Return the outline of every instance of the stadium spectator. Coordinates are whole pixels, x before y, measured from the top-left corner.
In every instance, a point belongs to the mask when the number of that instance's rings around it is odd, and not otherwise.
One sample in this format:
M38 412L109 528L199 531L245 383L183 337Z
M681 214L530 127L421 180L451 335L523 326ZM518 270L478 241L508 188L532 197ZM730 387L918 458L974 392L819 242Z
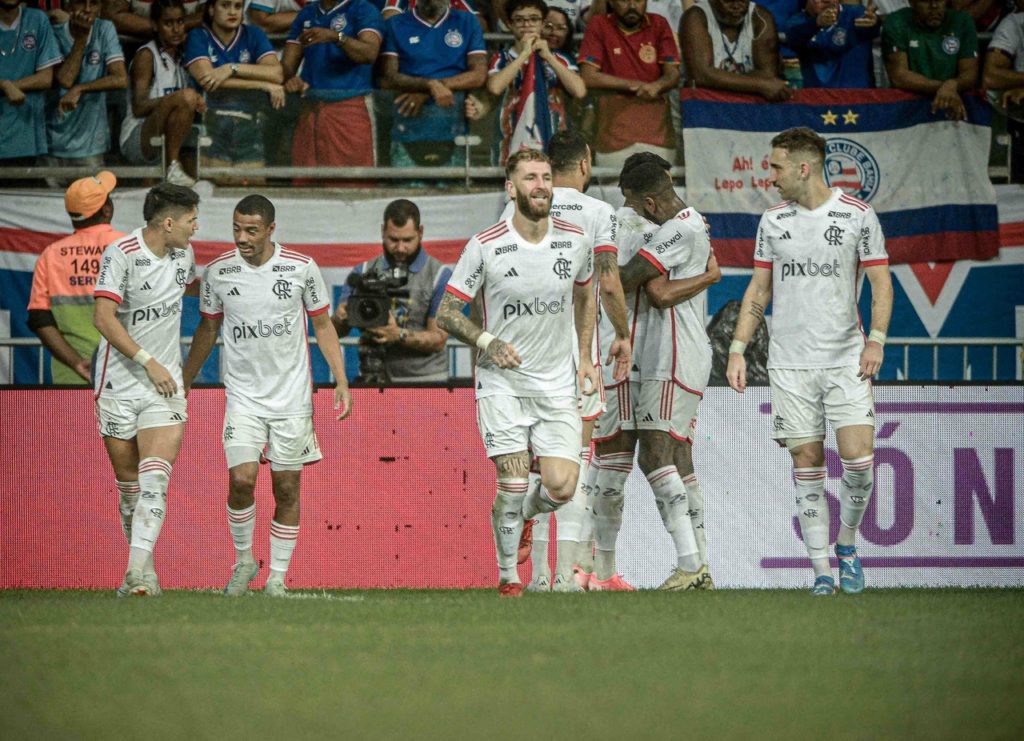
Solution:
M557 9L565 16L573 30L581 30L585 27L586 21L584 15L589 16L594 6L593 4L588 4L589 0L553 0L547 3L549 9ZM510 0L492 0L491 5L492 20L497 28L503 31L510 31L512 27L509 21L507 6ZM602 13L607 12L602 9Z
M384 21L396 15L413 10L416 6L416 0L386 0L382 12L382 17ZM488 28L488 24L487 20L477 9L473 0L450 0L450 8L453 10L458 10L471 13L476 17L481 26L482 32L487 32Z
M243 25L242 20L243 0L211 0L206 7L204 25L190 32L185 44L183 64L197 83L206 91L208 108L204 116L206 131L212 141L211 148L200 157L205 166L224 166L239 165L262 167L265 161L261 123L264 98L259 94L265 91L273 108L282 108L285 103L282 66L266 35L259 27Z
M362 330L360 351L362 379L370 383L391 382L446 382L449 377L448 355L446 349L447 333L439 328L436 321L437 310L452 270L426 252L422 244L424 230L417 205L405 198L390 202L384 212L381 230L383 250L380 256L354 267L353 274L374 277L388 276L405 280L403 287L409 294L393 298L386 325ZM354 290L347 284L342 290L333 321L339 336L347 336L351 330L347 309Z
M152 6L159 0L104 0L100 16L112 22L120 35L149 40L155 36L155 30L152 24ZM183 0L186 31L199 27L203 24L205 0Z
M698 87L759 95L771 102L786 101L792 94L785 80L779 77L778 35L772 14L748 0L698 0L684 14L680 33L688 84Z
M185 12L182 0L154 0L151 9L156 38L148 42L137 51L131 62L127 112L121 128L120 143L122 155L132 164L152 164L160 160L160 148L150 143L154 137L163 137L167 182L186 187L195 181L181 165L181 151L191 132L195 115L207 111L204 96L189 86L187 73L181 63L181 53L185 38Z
M55 68L62 60L57 42L46 14L35 8L23 7L23 3L6 0L0 4L0 87L3 94L0 101L0 164L11 165L22 164L33 165L36 157L47 152L45 106L46 91L52 86Z
M126 89L128 85L123 53L113 23L98 17L100 0L71 0L64 5L70 20L53 28L64 60L55 73L57 90L51 92L47 123L49 156L46 162L51 165L76 165L95 168L101 165L105 154L110 150L111 140L107 112L107 91Z
M513 134L519 122L517 116L521 103L521 91L528 74L534 74L534 64L541 65L540 74L534 76L538 94L546 94L548 111L548 130L550 134L566 129L568 120L565 94L581 100L586 94L586 87L573 60L562 52L552 50L542 34L548 10L543 0L511 0L508 5L515 44L492 55L489 65L486 89L492 96L502 96L498 119L500 137L497 161L500 165L507 159Z
M383 36L383 26L379 11L367 0L320 0L304 6L291 26L283 56L286 92L303 94L302 103L292 151L292 165L305 167L328 166L375 166L375 156L371 99L373 66L378 57Z
M1006 111L1007 117L1007 130L1011 139L1010 154L1010 181L1016 183L1024 182L1024 111L1020 104L1024 97L1024 0L1016 0L1017 11L1003 19L997 27L989 44L984 63L983 84L993 105Z
M100 256L107 245L126 235L110 227L115 207L109 196L116 186L116 179L112 173L104 171L94 176L74 181L65 192L65 206L75 232L48 246L40 255L35 265L28 309L28 325L51 354L51 377L54 384L84 384L89 382L91 361L101 337L93 324L95 282L99 273Z
M782 78L786 80L788 86L793 89L798 89L803 86L799 59L797 53L787 40L780 37L778 49L780 58ZM790 17L802 11L806 0L763 0L755 4L769 11L772 16L776 28L781 34L784 30Z
M965 12L973 19L976 30L980 32L993 31L1006 15L1013 12L1014 6L1013 0L950 0L949 6L953 9Z
M799 53L803 86L809 88L874 88L872 45L880 33L881 23L875 11L873 0L869 0L866 7L856 3L842 3L838 0L808 0L805 10L791 16L785 28L787 43Z
M945 0L912 0L911 6L886 16L882 32L882 48L891 85L898 89L933 97L932 111L942 111L953 120L966 119L966 110L960 94L975 89L978 76L977 39L973 21L966 13L948 8Z
M412 11L394 16L386 22L385 49L382 53L382 87L395 91L391 137L391 166L457 166L465 164L465 151L455 145L455 138L465 131L464 92L481 87L486 81L486 49L480 27L471 14L449 8L449 0L421 0Z
M677 88L679 81L679 53L673 32L662 16L649 16L646 12L646 0L609 0L613 12L592 18L587 27L578 56L582 77L589 90L601 91L597 104L596 165L620 166L631 153L644 150L653 151L671 161L675 158L675 134L671 122L667 93Z
M304 5L304 0L251 0L246 9L246 13L251 23L260 27L266 34L284 34L289 30L297 15Z
M660 16L665 19L674 35L679 27L684 10L692 4L692 0L688 0L684 7L684 0L647 0L646 13L651 16ZM585 7L585 21L608 13L608 0L596 0ZM551 5L554 7L557 3Z

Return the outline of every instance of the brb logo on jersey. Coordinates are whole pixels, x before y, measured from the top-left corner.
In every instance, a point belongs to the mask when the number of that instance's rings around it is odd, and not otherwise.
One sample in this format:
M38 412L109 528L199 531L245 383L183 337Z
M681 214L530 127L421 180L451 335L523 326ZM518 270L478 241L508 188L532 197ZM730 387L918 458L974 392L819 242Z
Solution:
M839 187L848 194L868 202L877 194L880 182L880 170L876 159L862 144L846 138L837 137L826 140L825 178L829 187Z
M782 282L788 277L840 277L840 265L838 260L834 260L830 263L819 264L809 258L802 262L792 260L782 265Z
M505 304L503 307L503 319L508 319L511 317L534 316L539 316L561 314L565 309L566 301L564 297L556 301L546 302L535 297L531 303L525 303L517 300L512 304Z

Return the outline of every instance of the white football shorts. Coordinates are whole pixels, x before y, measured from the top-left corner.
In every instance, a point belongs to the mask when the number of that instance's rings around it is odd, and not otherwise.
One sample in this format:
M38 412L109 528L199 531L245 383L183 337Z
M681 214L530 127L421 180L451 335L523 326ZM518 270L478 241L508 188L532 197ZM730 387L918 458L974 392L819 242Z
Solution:
M606 389L606 396L605 409L598 419L593 435L594 442L599 443L606 442L614 438L622 431L632 431L636 430L635 411L635 401L639 398L640 388L640 381L624 381Z
M531 450L535 456L565 458L578 463L580 459L582 424L575 397L520 397L497 395L477 399L477 419L487 456L491 458L502 455Z
M859 366L847 366L827 369L769 369L772 407L772 438L778 440L817 437L824 440L826 419L834 430L856 425L874 425L874 405L870 381L858 378Z
M702 392L686 388L674 381L649 380L641 382L640 387L639 399L635 406L636 430L654 430L666 432L674 438L692 443L698 408L703 395Z
M321 460L322 456L315 433L312 417L266 418L234 411L226 411L224 421L222 439L229 468L248 462L257 462L265 446L267 447L267 458L272 464L293 465L312 463Z
M188 420L186 399L182 396L167 398L155 395L141 399L119 399L102 396L97 400L95 408L98 428L101 435L127 440L135 438L139 429L144 429L183 424Z

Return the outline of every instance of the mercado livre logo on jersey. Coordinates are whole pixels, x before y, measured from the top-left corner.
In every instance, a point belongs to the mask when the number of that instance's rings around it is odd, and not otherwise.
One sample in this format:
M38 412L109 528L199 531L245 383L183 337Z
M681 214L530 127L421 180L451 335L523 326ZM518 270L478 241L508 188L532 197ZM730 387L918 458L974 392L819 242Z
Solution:
M851 139L840 137L831 137L826 141L825 178L830 187L839 187L848 194L868 202L877 194L881 178L879 166L875 157L864 145Z

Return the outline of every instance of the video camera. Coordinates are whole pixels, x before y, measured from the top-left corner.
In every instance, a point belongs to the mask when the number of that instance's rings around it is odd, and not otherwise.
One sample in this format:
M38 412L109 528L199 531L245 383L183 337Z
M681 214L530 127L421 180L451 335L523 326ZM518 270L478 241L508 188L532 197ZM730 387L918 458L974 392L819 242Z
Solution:
M360 329L368 329L387 325L394 298L409 298L409 291L404 288L408 282L409 276L408 265L397 264L388 270L372 274L350 273L346 282L353 289L347 305L347 323L352 327Z

